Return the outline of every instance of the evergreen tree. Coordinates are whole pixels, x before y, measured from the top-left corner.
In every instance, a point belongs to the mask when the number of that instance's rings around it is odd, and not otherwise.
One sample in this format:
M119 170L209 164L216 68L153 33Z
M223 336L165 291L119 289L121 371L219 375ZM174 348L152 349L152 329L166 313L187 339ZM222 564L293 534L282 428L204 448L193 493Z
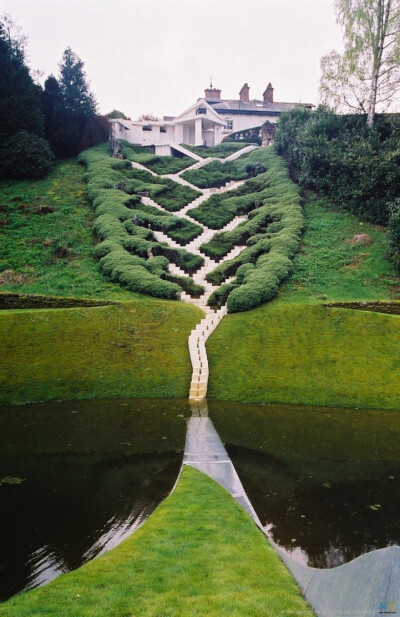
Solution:
M94 95L90 92L85 73L83 69L84 65L80 58L68 47L64 52L60 66L60 74L58 82L52 75L46 80L43 98L43 103L46 121L46 134L54 152L60 157L67 157L74 156L80 152L84 143L86 147L99 142L90 143L86 137L88 133L88 125L93 127L96 117L96 103Z
M43 136L43 117L40 102L40 88L33 82L24 58L23 39L13 38L11 29L12 21L8 16L2 16L0 20L0 115L1 119L0 126L0 145L11 136L24 129L31 133Z

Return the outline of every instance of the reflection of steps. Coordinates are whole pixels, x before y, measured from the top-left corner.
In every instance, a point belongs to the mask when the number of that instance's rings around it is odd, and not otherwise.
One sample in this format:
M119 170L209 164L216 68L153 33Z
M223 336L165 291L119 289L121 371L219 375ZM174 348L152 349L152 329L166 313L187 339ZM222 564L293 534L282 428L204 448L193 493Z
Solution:
M192 378L190 388L189 399L195 401L200 401L206 397L209 372L208 362L205 344L208 338L218 325L222 319L227 313L226 307L222 307L218 311L207 314L191 333L188 340L189 351L192 364Z

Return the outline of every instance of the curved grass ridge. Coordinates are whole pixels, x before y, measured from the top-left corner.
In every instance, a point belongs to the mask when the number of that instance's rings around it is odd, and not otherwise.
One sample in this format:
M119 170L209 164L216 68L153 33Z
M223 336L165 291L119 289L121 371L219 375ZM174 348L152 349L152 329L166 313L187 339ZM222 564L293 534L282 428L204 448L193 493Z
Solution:
M276 295L279 285L289 274L292 268L292 259L298 248L304 225L304 219L298 187L290 180L287 168L283 160L276 155L271 147L263 151L263 162L267 167L267 171L250 180L231 196L224 197L220 204L222 212L221 218L225 221L225 215L234 216L251 210L248 220L232 231L216 235L209 243L202 246L202 250L210 256L217 259L228 253L234 246L247 245L245 249L235 258L220 265L206 277L208 281L215 284L220 284L228 277L236 276L235 280L221 287L211 295L209 301L209 305L220 305L227 302L228 311L232 313L251 309L271 299ZM211 212L208 216L216 218ZM201 205L197 211L203 210Z
M87 165L87 195L93 205L96 215L93 228L102 241L95 249L95 255L99 258L101 271L112 280L126 286L130 290L159 298L178 299L183 289L191 294L200 293L203 288L197 285L189 278L172 276L168 271L168 264L171 260L187 272L192 272L202 265L203 259L184 250L172 248L155 240L152 229L163 229L168 231L179 240L186 241L201 232L201 228L194 224L162 212L156 214L154 208L147 208L141 204L139 196L127 193L134 193L144 188L143 182L138 184L129 179L131 172L124 173L130 166L129 162L112 159L109 155L107 146L102 145L85 151L80 155L79 160ZM117 189L118 185L126 190Z
M247 616L252 617L274 617L278 615L298 615L312 617L313 611L309 608L296 584L278 556L242 508L217 483L193 468L185 467L175 490L157 509L142 528L110 552L38 589L19 595L1 605L0 617L39 617L49 615L60 617L111 617L154 617L158 616L191 617L202 615L217 617Z

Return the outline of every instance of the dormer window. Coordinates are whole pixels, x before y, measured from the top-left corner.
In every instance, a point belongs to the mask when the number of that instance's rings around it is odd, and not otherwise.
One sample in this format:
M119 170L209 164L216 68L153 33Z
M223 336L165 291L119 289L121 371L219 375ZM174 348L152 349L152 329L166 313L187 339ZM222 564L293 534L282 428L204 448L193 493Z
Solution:
M203 115L207 114L207 109L204 107L198 107L196 111L196 114L199 115Z

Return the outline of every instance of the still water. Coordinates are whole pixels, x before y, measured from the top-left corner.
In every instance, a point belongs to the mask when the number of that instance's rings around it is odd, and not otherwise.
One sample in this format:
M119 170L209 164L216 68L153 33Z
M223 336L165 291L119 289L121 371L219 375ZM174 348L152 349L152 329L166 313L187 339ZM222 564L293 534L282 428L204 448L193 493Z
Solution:
M181 465L186 433L186 420L191 413L187 400L135 400L86 401L0 407L0 601L18 592L47 582L62 572L70 571L116 545L142 523L172 489ZM372 550L400 542L400 412L263 405L209 401L209 414L236 468L255 510L274 540L297 560L314 567L334 567Z
M186 401L113 400L109 401L80 401L19 406L4 406L0 408L0 601L4 600L20 591L35 587L52 579L60 573L72 570L115 546L143 522L172 489L180 468L185 441L186 417L191 413Z
M267 528L274 541L300 562L317 568L328 568L337 566L374 549L400 544L400 412L372 410L361 410L225 403L210 401L209 406L210 416L235 466L246 491L261 521Z

